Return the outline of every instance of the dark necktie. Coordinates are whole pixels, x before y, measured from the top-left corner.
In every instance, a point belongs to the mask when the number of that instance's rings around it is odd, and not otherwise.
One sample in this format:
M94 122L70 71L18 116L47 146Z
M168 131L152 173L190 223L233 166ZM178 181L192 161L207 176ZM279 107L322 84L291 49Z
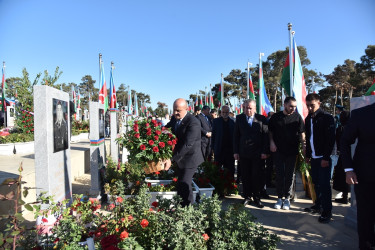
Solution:
M176 132L180 124L181 120L177 120L176 124L175 125L175 130Z

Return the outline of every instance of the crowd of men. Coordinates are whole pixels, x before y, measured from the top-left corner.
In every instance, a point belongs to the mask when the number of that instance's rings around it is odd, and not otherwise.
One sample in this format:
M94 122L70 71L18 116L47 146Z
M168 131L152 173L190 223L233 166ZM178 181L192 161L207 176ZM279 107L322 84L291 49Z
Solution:
M321 109L320 95L313 93L306 96L306 103L309 113L305 119L296 111L297 104L296 99L292 97L285 98L282 111L271 113L266 117L256 113L256 102L250 99L243 102L243 113L238 115L234 118L230 116L230 107L222 106L220 116L205 105L201 110L197 107L194 114L187 113L187 102L183 99L177 99L174 104L174 112L170 122L166 126L171 128L173 133L177 136L178 142L172 160L176 162L181 172L179 179L178 192L182 197L184 206L190 204L192 197L191 183L192 177L198 166L204 161L213 159L226 169L233 178L235 174L235 162L238 163L238 173L241 177L244 205L252 204L259 208L264 208L260 198L264 197L265 185L269 183L273 168L275 172L277 200L273 208L289 210L295 173L297 155L301 149L307 162L311 164L311 173L316 195L316 199L314 205L304 211L321 214L317 220L321 223L330 223L332 216L332 192L331 188L332 166L331 156L337 139L336 132L337 123L332 115ZM372 190L375 186L375 170L373 162L370 158L375 151L375 135L373 128L375 124L375 103L366 110L367 114L371 114L370 119L361 112L356 112L356 119L350 119L345 130L341 124L341 150L342 166L339 171L343 173L337 177L345 188L347 201L347 184L356 184L355 188L358 207L358 230L361 249L371 249L375 244L375 235L374 231L375 217L373 210L375 206L375 197L371 197L370 201L366 200L366 190ZM351 159L350 145L354 143L355 139L359 139L356 154L361 156ZM370 125L363 126L367 122L362 119L370 120ZM370 136L365 137L364 132ZM171 162L167 162L168 168Z

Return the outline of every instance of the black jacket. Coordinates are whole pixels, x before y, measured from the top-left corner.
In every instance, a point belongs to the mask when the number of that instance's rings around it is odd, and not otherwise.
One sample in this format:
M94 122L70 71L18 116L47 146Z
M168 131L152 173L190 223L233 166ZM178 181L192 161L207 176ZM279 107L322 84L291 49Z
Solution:
M305 119L306 139L306 156L311 159L312 155L312 151L310 143L311 133L311 119L313 123L313 140L315 155L319 156L323 156L323 160L329 160L333 150L335 142L335 125L333 116L319 108L315 113L315 115L313 118L310 113Z
M209 132L212 132L212 122L210 118L211 117L206 117L208 118L208 122L207 120L202 113L196 116L200 124L201 128L201 132L202 146L204 147L208 147L206 146L210 145L210 138L205 135Z
M221 154L223 144L222 146L223 137L223 125L224 121L222 117L220 117L213 120L212 131L212 135L211 140L212 146L211 146L214 151L214 154L216 160ZM229 132L229 137L232 141L233 138L235 122L232 119L228 118Z
M245 114L241 114L236 116L233 143L234 154L239 154L240 158L245 158L260 157L261 154L267 154L269 151L269 145L268 130L267 121L265 117L259 114L255 114L253 119L252 126L249 125Z
M362 108L356 109L351 112L351 116L348 123L345 127L343 135L341 138L341 144L340 151L342 162L344 168L353 168L357 176L359 184L361 181L368 182L366 181L373 182L375 179L375 165L374 161L375 149L375 102L374 104L366 106ZM357 138L358 140L353 159L351 155L351 146Z
M166 126L172 129L172 132L176 135L177 139L177 143L175 148L173 154L172 160L176 162L179 168L187 169L194 168L198 166L204 161L201 149L201 127L199 122L192 114L188 113L182 120L177 130L174 129L177 121L174 117L171 120Z

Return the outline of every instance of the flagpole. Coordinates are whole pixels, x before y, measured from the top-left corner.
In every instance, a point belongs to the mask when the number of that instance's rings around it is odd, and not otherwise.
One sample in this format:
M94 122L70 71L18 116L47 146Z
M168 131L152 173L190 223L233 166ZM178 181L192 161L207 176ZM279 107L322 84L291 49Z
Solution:
M262 56L264 56L264 53L259 53L259 83L258 92L259 104L258 111L259 109L259 114L262 114L262 97L264 84L263 82L264 80L262 66ZM261 81L262 78L262 83Z
M99 86L99 96L100 94L100 89L101 85L100 87L101 75L101 69L102 59L102 55L103 54L99 53L99 82L98 80ZM98 101L99 103L99 99L100 99L98 95Z
M288 23L289 37L289 58L290 76L290 91L289 95L292 96L293 96L293 86L294 82L293 75L293 63L294 65L293 59L294 61L293 52L293 47L292 40L293 42L292 31L292 23Z
M221 108L225 105L224 96L224 88L223 77L223 73L221 73L221 98L222 96L221 101L221 105L220 109L223 109Z
M250 76L250 66L252 66L252 63L248 62L247 65L247 99L251 98L250 97L250 88L249 84Z
M2 81L2 96L3 96L2 100L4 119L4 127L7 127L7 116L6 105L5 94L6 96L5 87L5 61L3 61L3 72L2 79L4 79L4 81Z
M113 87L114 87L113 76L114 64L112 60L111 62L111 72L110 87L110 95L111 95L109 99L110 107L111 108L112 103ZM116 106L114 103L113 108L118 108L114 106ZM112 86L111 84L112 82Z

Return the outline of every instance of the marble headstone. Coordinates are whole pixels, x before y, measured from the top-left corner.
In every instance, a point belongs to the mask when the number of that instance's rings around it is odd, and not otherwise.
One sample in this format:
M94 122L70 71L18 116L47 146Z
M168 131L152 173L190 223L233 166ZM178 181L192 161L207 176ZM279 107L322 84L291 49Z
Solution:
M84 121L88 121L89 119L89 112L86 108L84 111L84 118L83 119Z
M116 140L118 136L118 117L117 119L119 112L118 114L118 109L111 109L110 116L110 131L111 149L111 156L112 160L116 163L118 162L119 154L118 145L116 141Z
M81 121L82 117L82 112L81 108L77 108L76 111L76 119L77 121Z
M7 116L6 120L7 124L8 127L12 127L14 126L15 116L15 106L13 105L7 107L7 113L6 111Z
M72 193L72 182L70 156L70 123L69 94L51 87L43 85L44 86L34 86L34 100L38 100L34 102L34 132L35 154L35 173L37 196L43 191L46 191L48 195L53 195L55 201L60 201L64 199L71 199Z
M89 135L90 143L90 158L91 184L90 195L98 196L101 190L100 179L100 175L99 170L103 167L105 162L106 162L105 157L105 147L104 142L105 144L104 131L104 105L97 102L89 102L90 121L90 131Z
M348 211L345 217L345 224L351 227L356 228L357 224L357 204L355 196L354 187L354 185L351 185L351 205L348 209ZM375 96L363 96L361 97L355 97L350 100L350 109L352 112L352 110L360 108L375 103ZM352 153L352 157L354 154L357 143L357 139L356 142L352 145L351 149Z

